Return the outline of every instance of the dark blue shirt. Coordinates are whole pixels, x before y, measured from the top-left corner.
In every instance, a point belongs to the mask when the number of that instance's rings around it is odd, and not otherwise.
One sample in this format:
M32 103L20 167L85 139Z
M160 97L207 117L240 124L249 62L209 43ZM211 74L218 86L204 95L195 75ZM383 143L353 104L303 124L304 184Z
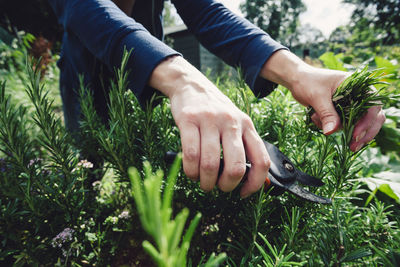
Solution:
M129 87L143 105L155 91L146 84L153 70L161 61L170 56L180 54L162 42L162 12L164 0L136 0L131 18L123 12L110 0L49 0L64 31L62 50L58 65L60 69L60 87L63 103L66 126L71 130L77 129L80 113L79 101L76 91L79 86L79 75L83 75L85 83L94 91L96 109L103 118L107 117L106 101L108 82L113 75L115 68L119 67L124 49L133 51L128 63L130 71L129 80ZM246 81L256 96L264 96L274 89L274 84L260 77L259 74L263 65L274 52L285 47L275 41L266 33L244 19L234 14L220 3L213 0L172 0L180 16L188 28L206 48L232 66L238 67L242 69Z

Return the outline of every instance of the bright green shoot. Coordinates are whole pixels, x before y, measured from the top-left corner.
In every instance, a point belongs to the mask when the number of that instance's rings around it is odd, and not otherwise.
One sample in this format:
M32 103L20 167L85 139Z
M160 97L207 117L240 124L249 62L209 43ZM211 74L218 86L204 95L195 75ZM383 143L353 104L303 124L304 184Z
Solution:
M260 238L264 241L264 244L268 247L269 253L260 245L256 242L255 243L256 246L261 254L263 258L263 262L264 266L270 267L277 266L275 267L284 266L302 266L306 263L304 262L300 262L302 263L291 261L289 260L296 254L293 252L288 253L290 254L285 255L286 245L287 244L283 245L282 249L279 251L276 247L271 245L265 236L260 233L259 234Z
M160 170L153 174L150 164L146 161L144 164L145 177L143 184L138 171L134 168L129 169L129 174L132 185L132 192L143 228L154 240L154 245L148 241L144 241L142 245L147 252L159 266L167 267L180 266L186 266L187 262L187 254L192 237L201 217L201 213L197 213L191 222L185 234L182 234L190 211L186 207L176 215L175 219L171 219L172 211L172 203L173 193L181 162L181 156L179 155L172 166L165 187L163 184L163 172ZM221 255L207 262L205 266L215 266L216 262L221 262L225 256ZM162 187L164 191L161 197Z

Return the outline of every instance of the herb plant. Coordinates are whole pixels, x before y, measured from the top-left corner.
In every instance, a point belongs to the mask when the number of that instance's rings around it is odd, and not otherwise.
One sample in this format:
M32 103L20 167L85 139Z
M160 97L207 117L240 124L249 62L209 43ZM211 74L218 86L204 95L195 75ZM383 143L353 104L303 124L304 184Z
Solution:
M396 102L386 100L384 90L376 94L369 90L369 85L378 83L379 76L366 69L357 72L342 85L334 96L339 114L343 115L343 132L327 137L309 128L303 108L297 104L285 88L279 87L265 99L257 100L242 81L220 78L218 84L237 106L249 114L262 138L277 145L302 170L323 180L325 185L314 192L320 195L333 196L333 205L321 205L304 202L289 194L275 195L266 188L246 199L240 199L237 189L228 194L216 189L209 193L202 192L198 185L185 177L178 161L171 167L164 162L164 154L169 150L180 151L179 133L174 124L167 99L154 97L153 102L158 104L142 109L131 92L127 90L125 57L121 68L116 73L117 79L111 83L108 107L110 113L106 122L96 111L89 85L82 83L79 91L83 116L80 125L80 132L72 136L62 126L62 115L53 99L55 88L46 88L46 77L40 81L39 73L28 66L19 76L26 77L24 101L16 100L10 80L0 83L0 254L0 265L37 266L269 266L397 266L400 249L399 204L379 190L373 195L360 177L386 171L389 166L394 173L399 159L393 154L383 154L376 143L355 154L348 149L353 123L370 105L380 101L384 107L398 107ZM393 121L397 130L396 116L392 115ZM169 175L164 175L170 167Z

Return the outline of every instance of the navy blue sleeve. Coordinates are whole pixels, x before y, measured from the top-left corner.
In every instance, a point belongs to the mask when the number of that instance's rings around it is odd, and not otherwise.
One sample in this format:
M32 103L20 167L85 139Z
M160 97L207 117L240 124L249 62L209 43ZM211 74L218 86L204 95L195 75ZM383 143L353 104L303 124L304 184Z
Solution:
M129 78L129 86L142 104L153 92L147 85L150 76L154 68L163 60L167 57L173 55L180 55L178 53L150 34L142 25L126 15L110 0L49 0L60 22L67 34L75 35L86 48L112 71L120 65L124 49L125 47L129 52L132 48L132 54L129 60L128 65L131 70Z
M261 97L266 95L272 91L276 85L269 81L264 79L259 75L262 67L272 54L278 50L287 48L276 42L266 33L245 19L238 16L222 5L214 0L172 0L179 14L191 32L195 34L198 39L206 48L232 66L239 67L243 70L246 82L252 90L256 96Z

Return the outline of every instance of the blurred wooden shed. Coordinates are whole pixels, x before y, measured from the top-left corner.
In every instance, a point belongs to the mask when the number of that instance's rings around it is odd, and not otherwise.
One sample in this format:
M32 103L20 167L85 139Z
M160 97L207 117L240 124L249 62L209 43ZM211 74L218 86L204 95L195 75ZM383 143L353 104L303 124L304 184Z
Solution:
M234 73L234 70L220 59L210 52L200 44L193 34L189 32L186 26L183 24L178 26L167 27L164 32L165 38L165 42L179 52L182 53L183 57L202 72L213 75L230 74Z

